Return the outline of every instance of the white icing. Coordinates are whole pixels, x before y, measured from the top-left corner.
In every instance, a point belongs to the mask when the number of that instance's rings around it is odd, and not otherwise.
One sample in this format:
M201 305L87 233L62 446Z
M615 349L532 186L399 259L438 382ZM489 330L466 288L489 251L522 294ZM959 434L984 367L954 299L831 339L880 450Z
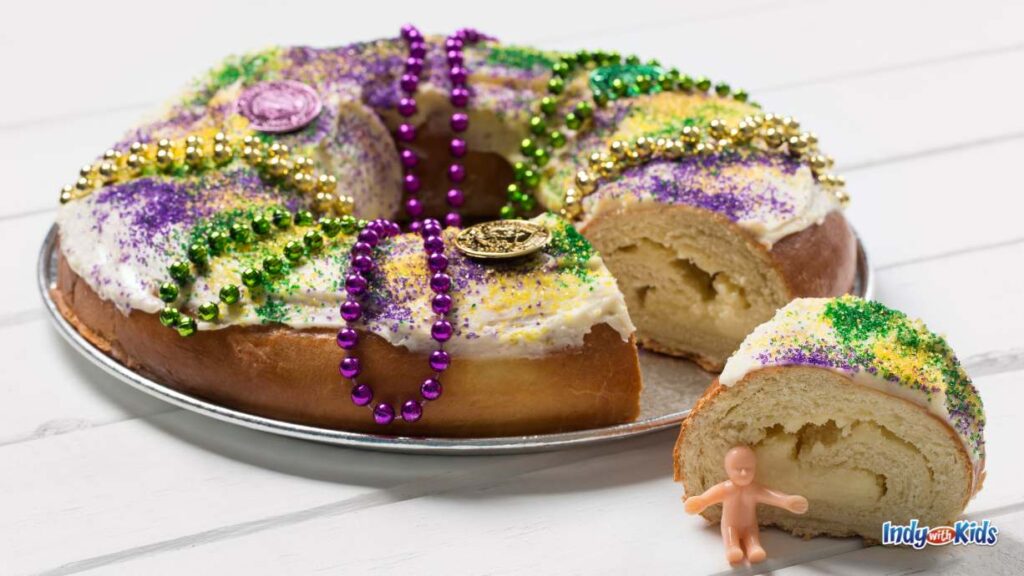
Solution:
M786 175L770 170L762 171L759 177L763 187L785 191L786 199L793 205L793 212L789 214L768 211L755 217L738 220L737 224L751 233L763 244L769 248L781 239L814 225L820 225L829 213L842 209L836 195L820 186L814 179L809 167L802 166L792 175Z
M821 321L808 321L820 317L830 299L824 298L802 298L791 301L788 305L777 311L773 319L760 325L744 339L739 348L728 360L718 380L724 386L734 385L750 373L765 367L758 355L765 350L765 343L780 335L793 335L795 330L799 330L803 338L809 339L817 337L832 339L830 326ZM849 370L836 367L821 367L831 371L849 377L853 382L903 399L929 409L934 414L948 421L948 411L945 405L943 394L932 394L930 401L924 392L895 384L877 375L860 370ZM797 326L792 322L794 318L804 320Z
M749 166L726 167L721 170L728 173L728 179L709 173L698 174L687 184L698 187L706 194L713 195L741 188L743 196L749 200L750 208L734 223L751 234L760 243L769 249L779 240L814 225L820 225L831 212L840 211L842 206L834 194L817 183L808 167L802 166L789 175L775 167ZM665 203L648 190L636 189L636 181L614 181L598 187L598 192L584 198L582 204L587 219L616 212L632 204L660 204ZM674 178L669 163L648 166L645 178ZM770 197L786 206L787 210L779 210L766 199Z
M590 282L577 282L573 275L552 271L541 276L551 283L544 297L534 298L537 288L518 293L501 290L490 280L465 292L453 291L456 313L449 318L458 331L445 348L455 355L477 357L540 357L562 349L582 346L585 337L596 324L607 324L627 340L635 330L615 281L596 255L590 260ZM142 248L125 241L131 236L131 226L117 210L101 209L106 216L100 226L94 217L95 195L63 205L57 215L62 250L69 265L101 298L113 302L123 314L135 310L157 314L165 305L156 295L159 284L167 280L167 252L175 253L186 231L175 225ZM332 259L325 255L296 268L290 276L301 289L289 294L276 294L288 305L289 315L282 323L294 328L338 328L343 324L338 309L343 297L338 287L342 274ZM436 349L429 331L435 316L430 309L431 292L425 288L411 301L402 304L411 310L410 318L402 323L385 320L368 322L367 328L392 343L420 353ZM193 309L203 302L217 301L219 288L229 283L238 284L243 265L229 258L212 260L211 273L195 280L187 307ZM199 322L199 330L212 330L234 325L259 325L263 320L247 299L232 308L221 306L222 316L216 323ZM421 252L408 257L422 258Z
M56 220L60 234L60 248L70 268L85 280L90 287L102 298L112 302L124 315L133 309L149 313L158 313L165 305L155 294L159 279L166 277L166 262L159 258L137 258L139 250L123 241L129 237L132 225L122 219L119 213L110 211L101 223L93 215L93 197L64 204L58 210ZM167 245L168 239L166 235L161 235L153 241L153 247Z

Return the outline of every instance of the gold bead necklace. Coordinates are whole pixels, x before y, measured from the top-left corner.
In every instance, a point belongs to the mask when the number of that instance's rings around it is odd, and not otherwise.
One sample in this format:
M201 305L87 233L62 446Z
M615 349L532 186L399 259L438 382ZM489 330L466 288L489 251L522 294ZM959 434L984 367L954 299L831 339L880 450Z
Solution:
M695 126L684 127L677 137L659 137L641 136L631 141L617 140L610 142L606 150L592 153L588 158L588 168L577 171L574 185L567 188L562 197L563 204L559 214L570 219L579 216L582 210L580 203L583 198L595 192L599 185L615 181L626 169L661 160L674 160L735 151L746 147L771 153L784 154L808 166L817 182L829 189L843 205L849 203L849 196L845 189L845 178L829 172L835 161L818 150L818 138L813 133L800 131L798 122L790 117L766 114L748 116L733 127L718 119L711 121L706 129Z
M282 189L294 191L311 196L311 206L318 214L339 216L353 213L353 198L337 194L337 178L333 175L317 170L312 159L301 155L293 154L289 146L278 143L269 143L251 134L234 139L219 131L209 142L200 135L193 134L181 139L161 139L155 143L133 142L126 151L109 148L98 163L82 166L75 184L62 187L59 200L62 204L87 196L99 188L146 176L184 176L201 174L227 165L239 159L249 166L256 169L263 180Z

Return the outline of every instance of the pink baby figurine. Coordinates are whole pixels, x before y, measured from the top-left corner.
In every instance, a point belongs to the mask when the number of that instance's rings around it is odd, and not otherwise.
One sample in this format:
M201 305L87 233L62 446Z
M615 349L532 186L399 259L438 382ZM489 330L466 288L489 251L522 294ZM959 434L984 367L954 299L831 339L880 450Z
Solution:
M804 514L808 509L808 500L802 496L786 494L768 489L754 482L757 460L754 452L749 446L736 446L727 452L723 463L729 479L710 488L702 494L684 499L684 506L687 513L696 515L709 506L722 503L721 527L727 560L731 563L737 563L743 560L745 555L751 563L759 563L765 559L766 553L760 543L756 507L758 503L786 509L794 514Z

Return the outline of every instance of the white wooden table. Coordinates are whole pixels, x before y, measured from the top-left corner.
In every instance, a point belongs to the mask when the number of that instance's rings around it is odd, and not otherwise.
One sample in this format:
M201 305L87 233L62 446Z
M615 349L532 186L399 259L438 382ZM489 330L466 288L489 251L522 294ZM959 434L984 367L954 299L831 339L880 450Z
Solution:
M178 410L111 380L67 347L47 322L34 285L35 252L53 219L58 187L140 116L225 54L278 43L328 45L395 34L406 20L434 33L472 24L507 41L556 48L608 48L651 57L746 88L769 110L790 113L817 132L848 178L854 199L849 213L877 265L878 297L945 332L975 378L988 410L989 481L965 514L990 519L1001 529L995 548L945 547L920 552L863 546L859 540L797 539L773 530L764 537L772 558L758 569L784 573L1021 573L1024 569L1023 419L1019 414L1024 372L1024 228L1024 113L1024 3L1014 0L908 1L734 0L723 2L624 2L583 9L552 2L467 3L446 9L365 2L348 11L342 2L212 2L195 0L155 3L97 0L77 3L21 2L5 5L0 28L0 157L4 158L0 231L5 247L0 268L0 574L122 573L127 574L294 574L316 572L358 574L728 573L716 529L682 513L680 487L670 480L673 431L600 447L534 455L463 458L388 455L322 446L244 430Z

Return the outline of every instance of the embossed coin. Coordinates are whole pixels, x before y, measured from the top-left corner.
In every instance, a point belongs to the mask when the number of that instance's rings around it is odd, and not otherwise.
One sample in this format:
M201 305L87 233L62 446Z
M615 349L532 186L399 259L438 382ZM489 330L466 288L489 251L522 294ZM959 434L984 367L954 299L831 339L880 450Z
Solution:
M498 220L474 225L462 230L455 239L455 245L458 250L470 257L482 259L510 259L527 255L542 249L550 241L550 232L542 226L524 220Z
M237 102L237 110L250 121L253 129L264 132L275 133L291 132L303 128L319 115L322 108L322 102L314 89L304 83L288 80L258 83L246 89Z

